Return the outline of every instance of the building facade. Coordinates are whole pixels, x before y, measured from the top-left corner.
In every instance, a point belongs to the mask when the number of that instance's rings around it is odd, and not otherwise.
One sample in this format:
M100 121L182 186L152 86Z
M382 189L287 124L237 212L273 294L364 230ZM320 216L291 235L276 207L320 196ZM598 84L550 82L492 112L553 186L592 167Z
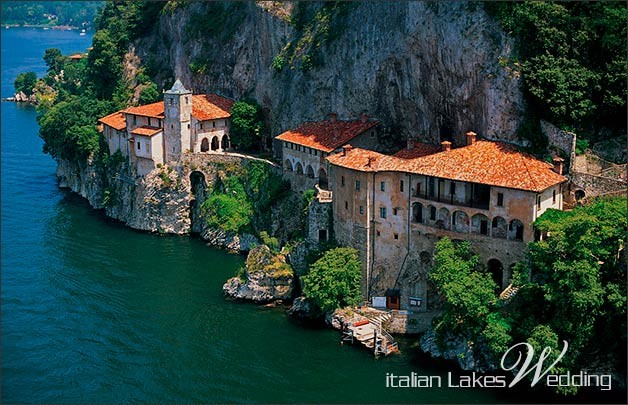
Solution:
M135 163L138 175L142 176L154 169L156 165L179 160L182 153L212 153L225 151L230 148L229 132L231 111L234 101L216 94L194 95L177 80L171 89L164 92L164 101L125 109L114 113L100 119L103 135L107 141L110 154L119 152Z
M369 119L368 115L362 114L359 120L338 120L336 113L331 113L328 121L307 122L276 137L281 143L284 177L291 181L293 189L302 192L317 185L324 190L328 190L328 167L327 156L336 152L349 141L361 147L374 150L378 145L377 136L377 128L379 121Z
M444 142L436 153L434 145L421 145L415 151L405 150L391 156L360 148L345 146L341 152L328 157L330 172L330 187L333 193L334 235L339 244L356 248L359 252L363 263L363 295L368 299L386 297L392 308L413 310L419 312L428 311L435 299L427 281L427 274L431 266L435 243L445 235L455 241L469 241L501 290L508 286L513 265L523 256L527 242L534 240L533 222L548 208L562 209L562 185L567 179L553 170L561 170L518 151L512 146L498 142L476 141L476 134L468 133L466 146L452 149L450 142Z

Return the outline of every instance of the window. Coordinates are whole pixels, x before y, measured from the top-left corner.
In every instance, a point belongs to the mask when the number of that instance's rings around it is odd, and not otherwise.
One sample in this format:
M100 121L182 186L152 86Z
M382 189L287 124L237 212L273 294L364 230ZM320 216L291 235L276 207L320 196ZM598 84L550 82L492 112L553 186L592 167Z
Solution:
M341 186L343 186L344 188L345 184L345 177L343 176L341 176Z
M189 98L186 96L185 98L186 104L189 104Z
M498 193L497 196L497 206L503 206L503 193Z
M146 148L146 150L149 154L150 152L150 143L147 143Z
M137 143L137 149L140 150L141 149L139 140Z
M432 177L431 176L428 180L428 194L430 197L434 197L435 191L435 179Z
M137 123L137 116L134 115L133 118L133 125L136 125Z
M396 215L394 216L398 215L398 208L393 208L393 215Z
M364 208L363 206L359 206L359 211L360 215L363 215L364 213Z
M173 105L173 100L171 97L169 100L169 105Z
M402 180L400 180L400 192L404 192L404 181Z
M149 116L148 121L148 126L151 126L151 119Z
M540 210L541 206L541 197L539 194L537 197L537 208L539 208Z
M386 218L386 207L380 207L380 217L384 219Z
M189 129L190 129L190 125L188 122L187 127Z
M348 201L345 201L345 209L348 210Z
M318 151L316 150L314 150L314 156L318 156Z
M394 235L394 239L397 240L399 239L399 236L396 232Z
M355 187L356 191L360 191L360 182L361 181L357 180L355 182Z
M436 208L432 206L431 208L430 206L430 220L436 220Z
M327 230L323 229L322 229L320 230L319 231L319 241L326 241L327 239Z
M381 235L379 230L376 231L376 236L380 237L379 236Z
M553 190L552 195L552 203L555 204L556 202L556 192L557 191Z
M382 181L380 187L381 187L381 191L385 191L385 183L386 182Z
M486 220L481 220L480 223L480 234L484 235L488 235L488 221Z
M456 183L452 181L450 184L450 195L455 195L456 193Z
M375 137L375 131L371 131L370 135L371 137Z

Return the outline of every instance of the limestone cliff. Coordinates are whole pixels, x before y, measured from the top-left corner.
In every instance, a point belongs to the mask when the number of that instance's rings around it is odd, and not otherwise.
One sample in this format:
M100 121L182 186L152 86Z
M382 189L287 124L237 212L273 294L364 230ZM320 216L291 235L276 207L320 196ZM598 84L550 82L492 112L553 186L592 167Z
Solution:
M225 9L222 20L212 17L211 2L193 2L161 15L152 34L136 41L136 53L143 61L158 66L157 79L163 84L177 76L196 91L219 91L235 98L252 95L268 112L270 131L275 135L305 120L324 118L331 109L346 117L354 117L363 111L383 121L388 131L380 140L384 146L400 145L407 136L433 142L448 135L458 142L466 131L474 130L487 138L513 140L524 107L517 74L503 65L511 55L512 44L496 22L476 3L452 2L413 2L377 2L349 3L334 37L316 44L316 25L326 24L325 16L299 29L289 22L301 4L270 2L247 2ZM290 49L294 56L316 46L317 62L305 70L303 60L286 56L285 66L280 70L272 67L274 58ZM212 29L214 24L224 24L224 30ZM322 4L307 4L315 12Z
M197 233L211 245L239 252L249 251L252 247L259 243L256 237L245 232L238 234L209 226L202 216L200 206L211 193L212 188L224 174L224 167L244 168L251 160L243 156L213 155L188 155L175 167L164 165L157 168L143 177L136 176L132 168L124 161L110 162L106 165L96 163L90 159L73 162L58 159L57 175L60 187L69 189L87 199L94 208L103 210L107 216L119 220L131 228L158 233L179 234ZM268 215L256 215L250 229L257 232L266 229L283 241L291 234L298 230L300 224L299 220L285 220L294 216L286 213L294 207L298 196L287 195L269 210ZM282 229L274 229L280 225ZM276 169L269 165L272 171Z

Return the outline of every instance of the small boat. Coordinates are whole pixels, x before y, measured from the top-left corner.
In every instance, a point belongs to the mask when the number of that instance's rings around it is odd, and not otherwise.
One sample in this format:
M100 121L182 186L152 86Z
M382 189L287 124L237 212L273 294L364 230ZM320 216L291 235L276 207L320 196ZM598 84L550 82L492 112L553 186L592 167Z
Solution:
M85 29L82 29L80 35L83 36L81 35L86 35Z

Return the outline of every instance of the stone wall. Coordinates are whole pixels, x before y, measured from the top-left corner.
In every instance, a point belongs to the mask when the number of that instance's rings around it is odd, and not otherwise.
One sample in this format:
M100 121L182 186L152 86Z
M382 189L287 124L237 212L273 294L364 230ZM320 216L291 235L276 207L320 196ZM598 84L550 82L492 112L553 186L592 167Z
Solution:
M621 191L627 189L627 182L624 180L606 177L598 176L586 173L582 173L576 172L571 175L571 192L576 193L575 198L579 200L584 197L590 197L598 195ZM578 193L580 190L584 192L584 195Z
M309 243L316 244L330 240L333 236L332 204L329 202L320 203L316 197L310 204L308 208L307 227L307 238Z
M567 161L564 169L570 173L572 173L575 161L576 134L562 130L548 122L541 119L541 129L543 134L547 137L550 149L562 152L561 154Z

